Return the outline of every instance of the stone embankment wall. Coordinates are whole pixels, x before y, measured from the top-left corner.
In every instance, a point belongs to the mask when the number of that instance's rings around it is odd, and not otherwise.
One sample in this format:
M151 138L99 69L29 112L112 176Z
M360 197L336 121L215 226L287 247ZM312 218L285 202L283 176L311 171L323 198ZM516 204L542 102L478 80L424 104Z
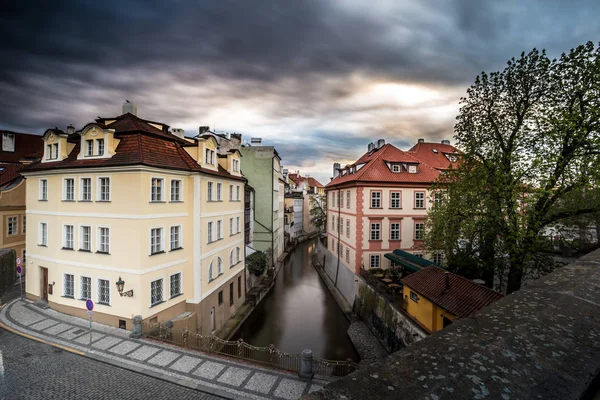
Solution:
M338 259L335 255L328 251L320 241L316 241L316 252L317 262L322 265L325 272L351 308L354 303L355 297L355 276L354 272L350 270L341 262L338 263Z
M388 352L395 352L408 345L427 337L428 334L403 313L397 310L360 277L356 277L356 295L354 305L354 311L366 324L383 345Z
M305 399L368 399L372 400L395 399L568 399L598 398L600 391L600 249L581 258L573 264L557 270L522 289L486 307L471 317L458 320L448 327L379 361L328 385L320 391L308 395Z

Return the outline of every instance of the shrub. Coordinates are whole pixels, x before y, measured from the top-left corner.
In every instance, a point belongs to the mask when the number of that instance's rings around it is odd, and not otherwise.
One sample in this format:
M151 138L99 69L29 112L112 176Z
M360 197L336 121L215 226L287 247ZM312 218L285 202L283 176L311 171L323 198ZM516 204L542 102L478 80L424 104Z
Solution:
M258 276L262 275L266 269L267 263L267 255L263 252L257 251L246 258L246 265L249 271L255 275Z

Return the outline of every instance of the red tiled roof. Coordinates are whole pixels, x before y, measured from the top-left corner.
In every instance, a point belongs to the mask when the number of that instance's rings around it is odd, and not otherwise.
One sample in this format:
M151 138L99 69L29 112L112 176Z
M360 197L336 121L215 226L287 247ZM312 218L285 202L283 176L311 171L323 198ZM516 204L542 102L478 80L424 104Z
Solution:
M25 164L18 163L8 163L4 164L0 164L0 187L4 186L10 183L21 176L20 172L25 166Z
M452 163L446 156L446 154L460 154L459 150L453 146L448 144L432 143L422 142L424 143L418 143L409 150L414 156L423 162L439 170L447 170L451 166L456 169L457 162ZM438 153L434 152L435 149Z
M105 129L115 129L116 133L139 132L143 132L160 137L176 141L183 144L188 144L189 142L169 132L168 131L169 126L159 122L144 120L130 113L127 113L114 118L100 118L96 119L96 124ZM149 123L159 124L163 126L165 130L160 130ZM109 124L105 123L112 120L116 120Z
M456 316L460 318L466 317L495 301L504 297L499 293L494 291L484 286L478 285L467 279L455 274L448 272L449 282L450 289L446 290L446 271L438 267L430 266L412 274L403 279L402 282L411 289Z
M410 153L399 149L389 143L380 148L365 154L352 165L357 165L366 163L359 171L334 178L325 186L329 188L340 184L357 181L372 182L415 183L433 183L439 175L440 171L423 162ZM417 173L409 173L404 169L399 173L393 173L386 163L401 163L418 164L417 169Z
M41 136L27 133L19 133L6 130L0 130L0 162L7 163L18 163L21 158L41 158L43 155L43 141ZM2 151L2 146L1 144L3 132L15 134L15 152Z
M310 187L316 187L323 188L324 186L314 178L313 177L310 177L306 178Z

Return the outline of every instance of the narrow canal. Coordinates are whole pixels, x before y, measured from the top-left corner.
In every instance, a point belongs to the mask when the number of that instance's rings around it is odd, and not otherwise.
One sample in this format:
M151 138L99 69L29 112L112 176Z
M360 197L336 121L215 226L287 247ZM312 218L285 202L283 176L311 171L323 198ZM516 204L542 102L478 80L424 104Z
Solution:
M305 349L311 349L316 357L334 360L345 360L350 358L358 362L360 359L347 334L349 323L311 263L311 255L317 243L313 240L300 244L290 255L278 275L272 292L264 299L240 328L231 340L236 340L241 337L245 342L257 346L267 346L271 344L282 351L290 353L298 353Z

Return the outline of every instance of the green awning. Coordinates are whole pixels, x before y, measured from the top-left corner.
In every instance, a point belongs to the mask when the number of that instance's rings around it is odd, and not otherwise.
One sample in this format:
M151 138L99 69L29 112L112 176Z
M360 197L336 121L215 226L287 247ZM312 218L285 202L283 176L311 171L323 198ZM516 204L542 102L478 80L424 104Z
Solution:
M430 261L407 252L397 249L390 253L386 253L385 256L388 259L404 267L413 272L417 272L421 270L421 268L429 266L434 265L434 263Z

